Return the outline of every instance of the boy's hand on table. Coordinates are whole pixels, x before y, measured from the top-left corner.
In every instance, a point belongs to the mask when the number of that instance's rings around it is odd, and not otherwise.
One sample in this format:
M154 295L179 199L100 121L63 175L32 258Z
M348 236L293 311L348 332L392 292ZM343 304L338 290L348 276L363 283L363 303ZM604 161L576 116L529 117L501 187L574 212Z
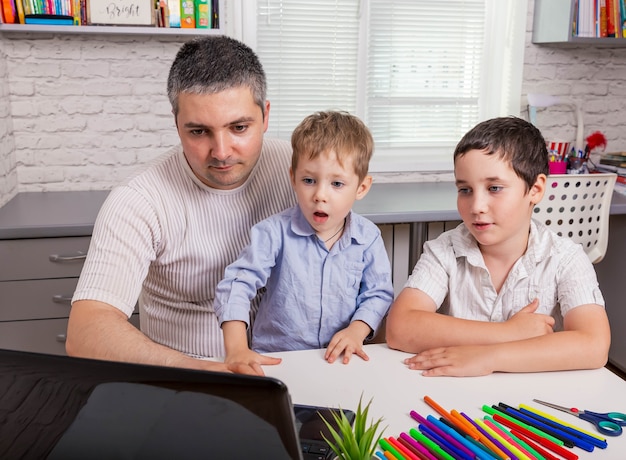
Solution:
M492 366L494 361L490 352L490 347L478 345L479 346L464 346L442 347L424 351L410 358L405 359L404 362L410 369L423 370L422 375L427 376L478 376L491 374L494 370Z
M244 350L240 350L227 355L224 362L229 370L236 373L240 373L263 376L265 375L262 369L261 365L275 365L281 363L281 358L271 357L260 354L249 349Z
M531 303L520 310L502 324L506 325L511 335L509 340L521 340L540 336L552 333L555 322L553 316L537 313L536 312L539 305L538 299L534 299Z
M343 352L343 364L348 364L353 354L355 354L366 361L370 359L363 349L363 342L371 331L370 326L360 320L355 320L346 328L336 333L332 338L325 352L324 359L332 364Z

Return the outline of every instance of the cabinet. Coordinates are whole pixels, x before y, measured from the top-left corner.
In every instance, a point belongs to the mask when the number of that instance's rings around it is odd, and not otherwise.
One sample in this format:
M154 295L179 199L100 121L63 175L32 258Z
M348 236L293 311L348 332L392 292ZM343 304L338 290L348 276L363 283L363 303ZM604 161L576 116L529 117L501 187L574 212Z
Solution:
M577 0L535 0L533 21L532 42L535 44L554 44L589 45L605 47L626 47L626 38L606 38L578 37L573 35L573 26L576 16L576 10Z
M0 268L0 297L2 301L0 308L0 347L5 348L56 354L65 354L65 336L71 300L89 244L90 237L75 237L71 238L48 238L5 240L0 241L0 258L3 262Z
M0 209L0 348L64 355L65 351L65 340L71 300L87 253L97 213L108 192L104 191L83 192L30 192L18 194ZM138 313L131 316L131 323L139 326Z
M0 348L65 355L65 337L70 308L70 304L88 248L90 240L90 236L71 237L14 239L0 240L0 300ZM134 314L130 321L138 326L138 316Z

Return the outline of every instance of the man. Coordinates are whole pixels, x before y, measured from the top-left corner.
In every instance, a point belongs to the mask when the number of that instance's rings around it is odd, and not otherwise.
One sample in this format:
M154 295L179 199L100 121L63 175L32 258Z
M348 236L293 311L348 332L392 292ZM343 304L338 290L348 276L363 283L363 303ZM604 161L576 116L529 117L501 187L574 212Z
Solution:
M97 218L88 255L75 292L69 321L66 348L69 355L159 365L254 373L247 365L234 365L229 369L225 364L196 358L224 356L223 338L213 310L214 290L226 267L249 241L249 230L257 222L296 203L288 177L290 144L262 138L267 129L270 105L266 98L265 74L255 53L238 41L222 36L208 36L183 44L170 69L167 90L181 144L111 192ZM127 322L139 300L141 332Z

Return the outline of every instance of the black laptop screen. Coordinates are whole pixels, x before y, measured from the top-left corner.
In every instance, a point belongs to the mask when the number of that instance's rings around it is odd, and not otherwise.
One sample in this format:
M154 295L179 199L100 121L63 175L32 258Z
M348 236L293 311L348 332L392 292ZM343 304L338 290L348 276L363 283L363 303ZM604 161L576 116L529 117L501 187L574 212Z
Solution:
M92 360L5 350L0 350L0 458L48 458L52 459L99 458L157 459L162 458L301 458L292 404L286 387L279 379Z

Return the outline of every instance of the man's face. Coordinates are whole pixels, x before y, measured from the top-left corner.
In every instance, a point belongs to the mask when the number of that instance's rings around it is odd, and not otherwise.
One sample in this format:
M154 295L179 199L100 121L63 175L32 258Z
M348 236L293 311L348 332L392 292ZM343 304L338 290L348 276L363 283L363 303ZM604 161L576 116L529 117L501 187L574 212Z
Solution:
M210 187L224 190L236 188L245 182L261 154L263 135L267 129L269 113L269 102L266 102L266 113L264 118L261 108L254 102L251 90L246 87L235 87L218 93L201 95L197 94L181 93L178 101L179 111L176 117L176 124L186 160L199 180Z

